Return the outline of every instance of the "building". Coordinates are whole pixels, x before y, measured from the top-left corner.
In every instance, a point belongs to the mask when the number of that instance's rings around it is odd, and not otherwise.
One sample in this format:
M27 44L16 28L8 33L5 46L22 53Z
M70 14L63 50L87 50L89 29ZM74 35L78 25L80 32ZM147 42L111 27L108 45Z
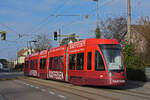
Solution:
M4 69L3 68L3 64L1 62L0 64L0 70Z
M9 62L5 59L0 59L0 68L1 66L0 70L7 71L8 71L9 67L8 69Z
M135 46L134 47L136 48L134 48L137 53L143 53L147 52L147 48L148 44L146 39L145 34L150 34L146 32L144 28L142 27L145 27L148 32L150 32L150 28L148 28L143 25L131 25L131 30L130 39L128 39L128 34L126 34L126 38L125 36L126 40L127 40L134 44ZM146 33L144 33L145 31Z
M29 54L31 54L31 50L28 48L23 48L25 49L21 49L17 54L18 56L17 61L13 62L16 64L23 64L24 62L24 58Z

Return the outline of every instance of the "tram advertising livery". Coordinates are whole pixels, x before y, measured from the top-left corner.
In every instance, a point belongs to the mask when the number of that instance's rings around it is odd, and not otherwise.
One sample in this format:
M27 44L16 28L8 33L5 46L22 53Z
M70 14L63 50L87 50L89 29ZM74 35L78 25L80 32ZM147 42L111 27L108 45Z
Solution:
M24 74L27 76L31 76L46 79L50 79L64 81L68 82L72 84L81 85L85 85L106 86L118 86L125 85L126 81L126 68L124 63L123 54L120 46L117 40L109 39L96 39L92 38L90 39L86 39L81 41L70 43L70 44L54 48L53 48L29 55L25 58L25 67Z

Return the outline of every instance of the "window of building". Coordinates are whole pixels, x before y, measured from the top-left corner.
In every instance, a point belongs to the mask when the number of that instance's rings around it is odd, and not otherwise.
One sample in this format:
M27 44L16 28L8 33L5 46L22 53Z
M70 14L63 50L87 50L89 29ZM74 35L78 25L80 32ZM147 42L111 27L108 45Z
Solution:
M83 70L84 66L84 53L78 53L77 56L77 61L76 70Z
M91 70L92 58L92 52L88 52L87 57L87 70Z
M100 51L95 51L95 70L98 71L104 71L105 70L104 63L102 57L99 52Z
M69 69L71 70L75 70L75 54L71 54L73 55L69 55Z

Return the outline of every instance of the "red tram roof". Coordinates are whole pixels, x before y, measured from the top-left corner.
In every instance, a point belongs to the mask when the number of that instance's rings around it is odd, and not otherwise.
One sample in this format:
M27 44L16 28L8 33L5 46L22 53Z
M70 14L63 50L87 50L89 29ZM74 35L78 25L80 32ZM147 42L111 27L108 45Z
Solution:
M49 51L50 53L55 52L59 51L57 52L62 51L64 51L66 49L67 45L62 45L64 46L60 46L55 48L51 48Z
M92 38L88 38L90 39L86 39L86 44L118 44L118 41L115 39L102 39Z
M115 39L98 39L94 38L91 38L87 39L75 42L69 44L69 49L74 49L83 47L87 45L100 44L118 44L118 41Z
M40 52L40 58L46 58L48 53L48 50L44 50Z
M100 39L94 38L90 38L88 39L87 39L75 42L71 43L69 43L69 49L83 48L84 47L87 45L100 44L119 44L117 40L115 39ZM62 51L62 54L65 50L66 52L67 45L62 45L64 46L61 46L54 48L49 49L49 53L57 52L56 53L58 52L61 53ZM26 59L30 58L28 57L36 56L40 55L40 58L46 57L48 53L48 50L44 50L39 53L34 53L30 55L26 56L25 60Z
M37 53L33 53L29 56L34 57L39 55L39 52L35 52Z

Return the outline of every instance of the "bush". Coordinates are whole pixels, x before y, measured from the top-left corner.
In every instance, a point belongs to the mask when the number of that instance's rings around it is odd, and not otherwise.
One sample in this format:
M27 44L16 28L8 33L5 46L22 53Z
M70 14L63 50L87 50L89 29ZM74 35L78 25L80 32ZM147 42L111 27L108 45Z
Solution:
M127 68L127 80L140 81L146 81L147 80L145 75L144 71L143 71L139 69L135 69Z
M142 81L146 81L145 74L144 75L145 71L145 67L146 66L145 64L145 60L143 56L142 58L142 54L139 54L134 51L134 45L132 44L126 44L124 49L123 49L125 61L126 62L127 74L127 79L130 80Z
M17 64L13 70L18 71L23 71L24 69L24 64Z

